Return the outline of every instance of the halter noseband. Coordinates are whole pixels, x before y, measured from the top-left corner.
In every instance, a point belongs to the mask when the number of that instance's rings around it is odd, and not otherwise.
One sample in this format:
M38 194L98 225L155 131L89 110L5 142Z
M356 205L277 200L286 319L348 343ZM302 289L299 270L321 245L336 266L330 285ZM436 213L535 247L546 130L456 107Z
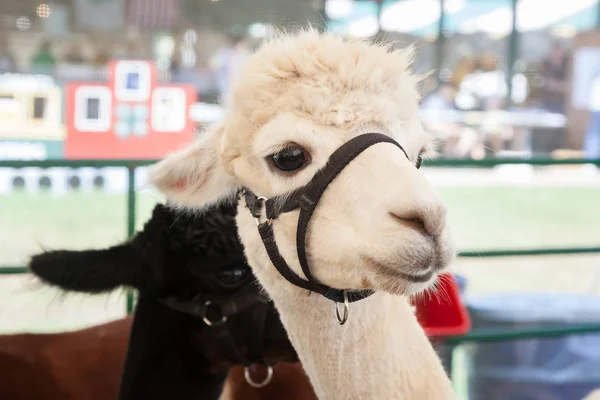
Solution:
M310 220L322 196L329 185L349 163L369 147L378 143L390 143L399 147L407 158L409 158L402 146L389 136L377 133L366 133L358 136L345 143L332 154L324 167L318 171L308 184L295 190L290 193L276 196L268 199L263 196L257 196L248 189L242 191L247 207L256 221L261 238L271 261L279 273L287 280L294 285L312 292L316 292L335 302L344 304L344 311L341 317L336 304L336 318L340 324L344 324L348 317L348 304L365 298L373 294L373 291L365 290L335 289L321 283L314 279L308 265L306 249L306 236ZM283 213L290 212L300 208L300 213L297 228L296 243L298 256L302 270L307 279L303 279L292 270L279 252L274 236L272 221L276 219ZM264 208L266 220L260 222Z

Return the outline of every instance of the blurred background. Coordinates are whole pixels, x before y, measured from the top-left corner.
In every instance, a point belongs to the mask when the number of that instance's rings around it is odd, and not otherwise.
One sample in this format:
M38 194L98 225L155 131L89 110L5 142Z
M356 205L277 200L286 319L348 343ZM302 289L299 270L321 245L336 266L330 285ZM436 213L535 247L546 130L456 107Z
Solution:
M350 37L391 40L396 47L416 46L415 71L427 75L420 89L423 96L421 115L426 127L440 135L440 161L425 163L423 170L448 203L450 222L463 257L458 258L454 271L465 285L463 295L471 310L474 327L486 323L505 326L537 326L546 323L600 323L600 176L597 166L600 155L600 0L155 0L1 0L0 5L0 265L8 267L0 277L0 332L57 332L79 328L122 317L126 312L127 296L121 291L97 297L63 295L49 288L39 288L22 269L31 255L46 249L103 247L123 240L143 225L155 203L165 200L146 185L144 164L122 160L154 160L198 136L202 127L221 118L231 78L255 48L277 30L311 25ZM570 385L600 386L600 356L587 350L600 347L598 334L546 340L534 339L503 343L503 348L468 343L455 349L454 378L462 398L493 399L488 391L514 390L498 398L525 399L579 399ZM500 354L521 354L519 358L498 362ZM558 380L565 385L548 392L549 383ZM539 359L539 352L549 355L551 361ZM561 390L562 396L547 397Z

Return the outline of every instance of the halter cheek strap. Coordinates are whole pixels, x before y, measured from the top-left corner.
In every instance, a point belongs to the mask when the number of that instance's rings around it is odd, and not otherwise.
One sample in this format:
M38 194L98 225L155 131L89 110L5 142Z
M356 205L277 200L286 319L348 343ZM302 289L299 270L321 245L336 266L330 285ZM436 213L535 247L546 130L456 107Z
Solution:
M369 133L358 136L347 142L335 151L329 159L325 167L318 171L308 184L286 195L281 195L268 199L258 196L246 189L243 192L246 204L257 222L259 232L267 252L274 266L283 277L291 283L306 290L319 293L329 299L346 305L345 318L338 317L338 322L343 323L347 318L347 304L370 296L374 292L370 291L335 289L318 282L312 275L308 264L306 248L306 236L309 224L320 199L329 185L351 161L368 148L377 143L390 143L399 147L408 159L408 156L400 144L388 136L376 133ZM297 252L302 270L307 280L302 279L291 269L279 252L274 236L272 221L277 219L280 214L300 209L296 239ZM259 222L264 209L267 221Z

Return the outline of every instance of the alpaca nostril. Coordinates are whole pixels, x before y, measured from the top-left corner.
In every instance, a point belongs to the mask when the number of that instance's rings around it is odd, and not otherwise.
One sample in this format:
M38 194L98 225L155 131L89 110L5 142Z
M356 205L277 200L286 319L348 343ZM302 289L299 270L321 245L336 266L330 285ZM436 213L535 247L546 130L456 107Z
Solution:
M393 218L397 220L403 225L411 228L418 231L424 235L430 235L426 228L426 224L423 218L414 215L400 216L391 212L389 213Z
M425 223L422 219L418 218L412 218L404 220L406 221L404 222L409 226L415 229L426 235L430 235L427 231Z
M416 230L425 235L432 237L436 237L441 235L444 229L446 221L446 208L440 205L426 207L425 205L416 209L403 211L389 212L390 216L399 221L402 225Z

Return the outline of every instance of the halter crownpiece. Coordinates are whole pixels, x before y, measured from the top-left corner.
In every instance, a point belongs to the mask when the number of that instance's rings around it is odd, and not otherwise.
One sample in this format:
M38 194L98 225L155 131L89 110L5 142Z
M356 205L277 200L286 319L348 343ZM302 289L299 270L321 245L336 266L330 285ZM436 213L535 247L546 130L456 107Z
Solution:
M308 184L289 193L269 198L262 196L257 196L248 189L242 191L247 207L256 221L261 238L271 261L280 274L287 280L294 285L312 292L316 292L335 302L344 304L344 311L341 317L336 304L336 318L340 324L344 324L348 317L348 303L361 300L373 294L370 290L335 289L319 282L312 276L308 263L306 249L306 236L310 220L322 196L329 185L349 163L369 147L378 143L391 143L401 149L405 156L409 158L403 147L391 137L377 133L367 133L358 136L345 143L332 154L323 168L317 172ZM297 228L296 243L298 256L302 270L307 279L303 279L292 270L281 255L275 241L272 223L283 213L290 212L300 208ZM261 223L263 208L265 217Z

